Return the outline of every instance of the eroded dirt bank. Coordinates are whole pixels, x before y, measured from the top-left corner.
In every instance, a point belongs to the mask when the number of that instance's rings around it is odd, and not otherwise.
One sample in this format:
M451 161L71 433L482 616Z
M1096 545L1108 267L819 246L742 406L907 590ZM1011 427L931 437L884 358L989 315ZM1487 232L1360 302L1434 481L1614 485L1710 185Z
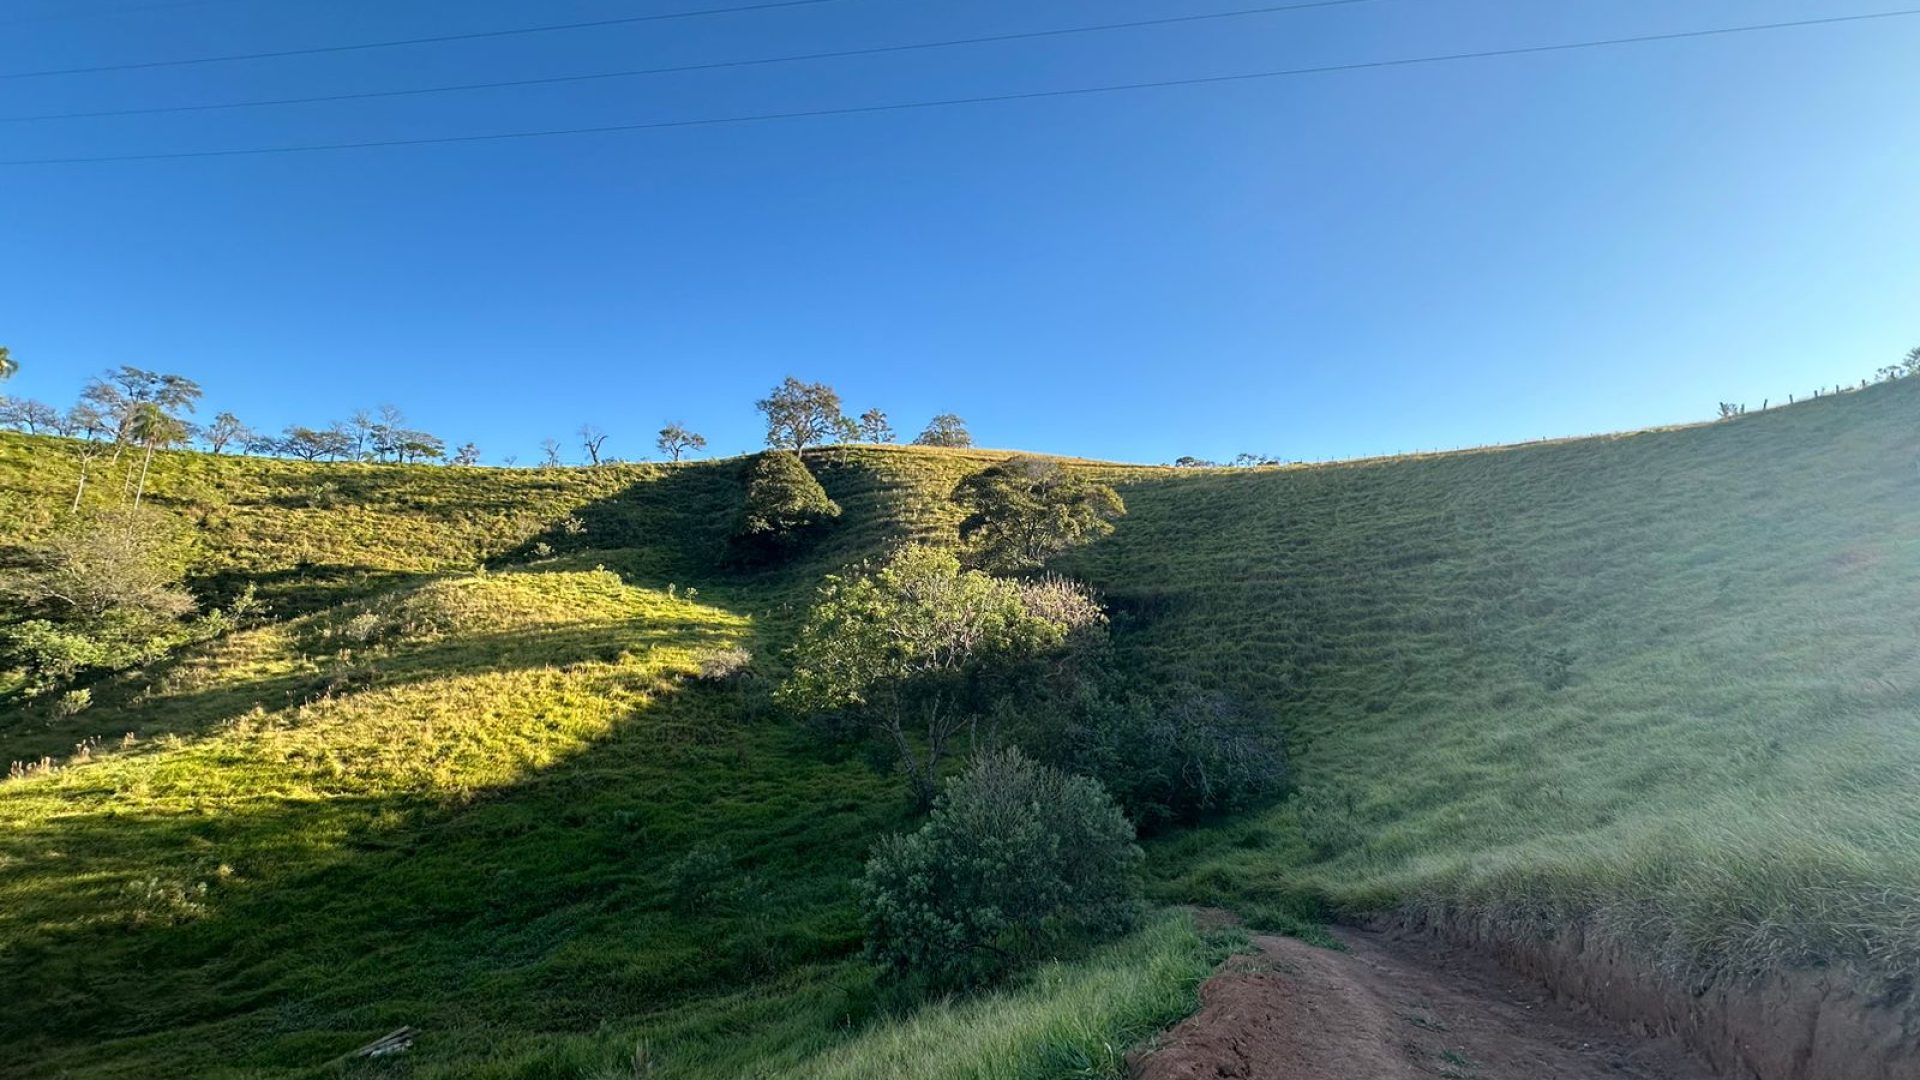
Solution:
M1423 1080L1712 1080L1713 1072L1670 1039L1638 1035L1557 1001L1534 981L1506 971L1490 960L1439 946L1429 938L1351 930L1338 932L1347 952L1317 948L1289 938L1256 937L1257 954L1235 957L1203 989L1203 1008L1161 1039L1161 1048L1136 1060L1135 1074L1143 1080Z
M1494 920L1429 914L1399 916L1375 928L1400 949L1462 950L1493 958L1559 995L1635 1032L1677 1037L1705 1059L1724 1080L1920 1080L1920 1009L1911 988L1869 997L1836 972L1794 972L1761 979L1686 987L1643 958L1577 927L1560 929L1550 935L1517 933Z

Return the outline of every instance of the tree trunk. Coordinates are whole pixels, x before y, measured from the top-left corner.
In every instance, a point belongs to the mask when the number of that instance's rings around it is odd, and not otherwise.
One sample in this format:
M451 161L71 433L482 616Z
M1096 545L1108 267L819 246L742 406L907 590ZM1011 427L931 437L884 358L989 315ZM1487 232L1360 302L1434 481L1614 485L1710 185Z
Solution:
M133 505L136 512L139 507L144 491L144 487L154 450L152 442L147 445L145 454Z
M87 481L90 462L90 457L82 460L80 473L76 489L76 493L70 511L76 514L79 510Z

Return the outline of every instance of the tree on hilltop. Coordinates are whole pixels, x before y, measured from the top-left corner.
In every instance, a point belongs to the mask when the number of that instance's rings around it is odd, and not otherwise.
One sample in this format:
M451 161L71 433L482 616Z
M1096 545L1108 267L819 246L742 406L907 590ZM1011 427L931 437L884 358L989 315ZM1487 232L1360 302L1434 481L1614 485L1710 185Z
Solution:
M914 445L950 448L970 448L974 443L963 418L951 413L944 413L934 417L920 435L915 438Z
M31 435L46 432L59 433L62 417L58 410L49 404L37 400L21 398L0 398L0 426L12 427Z
M692 431L679 422L672 422L660 429L656 442L657 448L673 462L678 463L686 452L704 450L707 445L707 441L704 436Z
M799 451L847 434L850 423L843 414L841 398L834 389L823 383L805 383L789 376L764 399L756 402L756 409L765 415L767 426L766 440L769 447Z
M886 414L878 408L873 408L862 414L858 420L858 433L861 441L871 443L892 443L897 438Z
M254 435L252 429L242 422L232 412L221 412L202 430L202 436L211 452L219 455L230 443L243 450Z
M602 430L591 424L582 424L577 433L583 449L588 457L590 465L598 465L601 461L601 449L608 437Z

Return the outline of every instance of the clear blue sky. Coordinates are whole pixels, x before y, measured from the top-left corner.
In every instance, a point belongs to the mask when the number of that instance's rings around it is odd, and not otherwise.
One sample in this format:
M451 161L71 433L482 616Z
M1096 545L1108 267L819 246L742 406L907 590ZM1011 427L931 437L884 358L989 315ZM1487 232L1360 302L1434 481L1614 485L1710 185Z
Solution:
M0 338L24 365L8 391L67 404L87 377L119 362L184 373L206 385L206 404L274 430L392 401L428 430L531 463L539 442L590 421L612 432L608 453L639 458L664 420L684 420L729 453L759 444L753 400L788 373L837 385L853 411L881 406L908 435L939 410L963 414L982 444L1143 461L1255 451L1311 459L1516 440L1706 418L1721 399L1751 403L1866 375L1920 338L1920 17L1765 34L1109 95L628 134L343 152L0 169ZM1903 0L1380 0L1290 14L886 56L551 86L268 109L0 125L0 159L82 156L448 135L830 108L1373 60L1886 10ZM370 90L717 61L1255 7L1260 0L837 1L781 10L408 48L0 82L0 116ZM325 45L739 4L740 0L336 0L0 0L1 73Z

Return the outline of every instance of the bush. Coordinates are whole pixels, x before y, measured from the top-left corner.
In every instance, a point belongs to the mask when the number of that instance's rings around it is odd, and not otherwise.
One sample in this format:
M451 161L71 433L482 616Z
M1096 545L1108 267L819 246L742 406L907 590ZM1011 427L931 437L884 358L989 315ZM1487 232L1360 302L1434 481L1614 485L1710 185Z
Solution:
M676 861L668 870L666 880L670 907L677 914L690 917L731 915L750 905L758 893L757 883L738 869L731 851L723 846L702 845L693 849Z
M1099 779L1147 834L1178 824L1192 824L1211 815L1241 811L1284 794L1291 780L1283 743L1273 722L1226 693L1180 687L1158 702L1138 695L1110 696L1097 680L1081 687L1077 699L1030 702L1025 717L1009 724L1052 765ZM1111 676L1095 671L1095 680Z
M859 888L868 956L894 975L938 992L985 983L1074 939L1112 934L1130 928L1138 912L1140 850L1134 845L1132 826L1098 783L1041 765L1010 749L983 755L942 793L927 823L916 833L886 837L876 847Z
M780 705L810 718L834 717L829 726L863 724L894 749L920 809L932 806L940 764L949 742L964 730L974 731L983 705L998 688L1025 685L1035 666L1067 645L1070 628L1031 611L1016 583L962 567L951 551L909 544L882 563L846 577L830 577L791 651L791 674L775 695Z
M773 451L758 455L747 468L744 505L732 537L738 553L750 557L767 557L785 552L825 523L840 516L841 508L832 501L797 452Z
M958 530L976 565L995 572L1015 571L1042 566L1054 555L1113 533L1112 520L1126 514L1125 504L1112 487L1073 475L1056 461L1031 457L1014 457L962 480L953 491L953 500L968 513Z

